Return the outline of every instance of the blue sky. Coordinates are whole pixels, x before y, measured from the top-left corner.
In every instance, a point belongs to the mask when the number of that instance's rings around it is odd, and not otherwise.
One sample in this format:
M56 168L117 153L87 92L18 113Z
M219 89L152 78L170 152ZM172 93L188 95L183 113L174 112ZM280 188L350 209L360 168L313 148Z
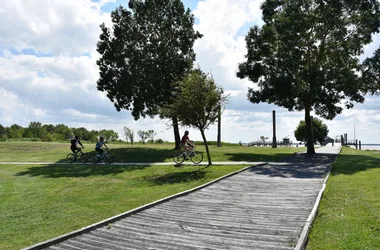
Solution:
M157 118L134 120L128 111L117 112L113 105L105 95L97 90L96 85L99 75L96 61L99 56L95 49L100 33L99 24L104 22L107 26L111 25L109 13L120 5L127 6L127 0L37 0L31 1L14 0L2 2L0 11L8 15L0 15L0 92L0 123L4 126L15 124L26 126L33 121L38 121L44 124L66 124L72 127L85 127L89 129L113 129L123 137L123 127L128 127L136 131L154 129L157 133L157 138L172 141L172 131L166 122ZM196 63L205 71L211 70L215 79L231 97L230 103L225 107L222 126L222 140L230 142L246 142L256 140L263 136L272 138L272 110L276 110L277 130L277 138L281 139L289 135L291 140L295 141L293 131L304 116L303 112L289 112L273 105L262 104L256 105L249 102L246 97L248 87L256 86L246 79L242 80L235 76L238 64L243 61L246 51L244 37L253 24L262 25L260 6L262 0L183 0L184 5L191 9L196 19L195 28L205 36L196 42L194 49L197 55ZM378 97L368 97L365 103L356 105L354 109L346 110L331 121L323 121L329 126L331 138L343 133L349 133L349 138L353 137L353 127L356 126L356 136L364 143L380 143L380 102ZM376 35L372 44L368 45L362 58L371 55L374 50L380 46L380 37ZM206 135L209 140L216 140L216 126L211 126ZM201 134L196 130L190 129L191 139L201 140Z

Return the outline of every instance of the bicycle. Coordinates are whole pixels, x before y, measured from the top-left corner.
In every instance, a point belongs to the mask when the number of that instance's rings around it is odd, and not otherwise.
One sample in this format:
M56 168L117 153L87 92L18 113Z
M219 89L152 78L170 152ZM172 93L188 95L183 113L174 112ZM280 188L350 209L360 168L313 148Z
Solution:
M106 150L105 148L101 155L97 153L97 154L93 156L91 160L93 164L96 164L102 161L103 163L112 164L110 163L114 162L114 155L111 153L107 151L109 151L108 147Z
M72 164L72 163L77 161L79 158L79 161L83 163L87 162L87 158L86 154L81 150L84 148L78 148L75 153L69 153L66 158L68 163Z
M173 159L175 163L180 164L186 159L189 157L191 161L195 164L199 164L203 159L203 153L198 151L195 151L195 146L196 145L192 146L190 151L187 156L185 151L178 151L174 153Z

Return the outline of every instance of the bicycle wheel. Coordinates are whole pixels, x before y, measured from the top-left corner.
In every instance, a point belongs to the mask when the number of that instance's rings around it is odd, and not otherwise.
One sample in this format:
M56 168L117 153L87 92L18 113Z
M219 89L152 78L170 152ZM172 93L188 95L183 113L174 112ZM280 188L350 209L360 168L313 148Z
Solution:
M69 153L67 156L67 162L71 164L74 162L75 162L75 155L73 153Z
M92 164L96 164L100 161L100 157L99 156L95 154L96 155L92 156L91 160Z
M180 164L185 160L185 153L181 151L178 151L174 153L173 159L175 163Z
M80 151L80 152L77 153L77 157L78 157L80 162L85 163L87 161L86 156L86 154Z
M114 162L114 155L110 153L108 153L104 156L103 160L104 158L104 161L108 164L112 164L110 163Z
M203 159L203 153L201 152L192 152L190 155L191 161L196 164L199 164Z

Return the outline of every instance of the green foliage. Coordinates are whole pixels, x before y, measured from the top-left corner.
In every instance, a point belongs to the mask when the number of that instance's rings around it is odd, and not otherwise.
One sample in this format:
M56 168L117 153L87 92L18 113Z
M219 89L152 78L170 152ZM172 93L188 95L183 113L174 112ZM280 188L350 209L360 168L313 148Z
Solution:
M0 124L0 139L1 141L5 141L7 138L7 131L5 127Z
M374 95L380 95L380 48L378 48L374 53L373 57L365 59L363 63L362 73L363 77L363 82L367 92L368 92Z
M161 139L156 139L155 142L157 144L162 144L165 142Z
M148 130L147 132L146 130L146 135L148 139L149 144L150 143L154 143L154 137L155 137L157 133L153 130Z
M195 57L193 47L194 41L203 35L193 30L194 18L189 9L185 10L183 3L179 0L130 0L128 10L121 6L111 13L113 25L112 30L103 23L101 27L102 32L96 49L101 55L97 62L100 72L100 77L97 83L98 90L106 92L108 97L114 104L117 110L125 109L131 110L134 118L138 119L147 115L152 116L157 114L157 108L167 103L173 92L173 84L183 78L192 68Z
M128 141L133 145L134 143L134 132L131 128L125 127L124 128L124 132L125 138L128 143Z
M203 131L216 121L218 118L220 107L227 103L228 97L220 86L218 86L212 78L199 69L193 71L179 83L177 95L173 97L172 104L166 107L165 111L175 115L178 117L178 121L184 126L191 126Z
M145 144L145 142L148 137L148 135L146 131L140 130L137 132L138 137L139 136L142 143L143 144Z
M318 142L322 145L324 145L324 142L328 139L329 139L327 135L329 131L327 125L322 122L322 120L313 117L313 137L314 143L315 145L317 141ZM307 135L306 124L304 120L301 120L299 124L294 132L294 135L297 140L298 141L307 142Z
M40 122L30 122L29 127L28 125L29 133L31 134L33 138L40 138L42 134L42 123Z
M363 93L369 89L363 85L364 79L359 73L362 66L358 57L362 54L364 45L369 44L373 33L379 32L380 20L380 3L376 1L352 1L340 0L332 1L304 0L288 0L280 1L266 0L261 7L265 24L260 28L256 26L252 27L246 37L247 54L246 61L240 64L237 74L238 78L246 78L258 84L258 88L249 88L248 99L253 103L267 102L286 108L290 111L296 110L300 111L305 110L305 117L307 128L311 136L310 112L313 110L317 115L327 119L332 119L344 109L340 105L343 101L345 108L352 108L355 101L360 103L364 101ZM314 148L310 142L307 153L314 153ZM312 138L308 137L308 142Z
M7 132L8 136L8 138L21 139L23 136L24 128L22 126L15 124L14 124L10 126Z
M221 112L221 108L228 100L228 95L225 95L223 89L215 83L213 79L199 69L195 69L180 82L177 88L176 94L172 99L171 104L162 108L161 113L168 117L177 117L179 123L185 126L190 126L199 129L206 147L206 151L208 158L209 165L212 164L206 137L204 131L217 120Z

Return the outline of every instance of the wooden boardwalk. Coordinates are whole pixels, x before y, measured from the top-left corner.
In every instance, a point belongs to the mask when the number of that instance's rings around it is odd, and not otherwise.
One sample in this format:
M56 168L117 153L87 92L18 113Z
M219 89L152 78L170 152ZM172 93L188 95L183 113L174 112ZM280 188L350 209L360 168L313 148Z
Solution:
M310 157L304 154L294 155L279 163L271 163L253 167L189 194L167 201L120 219L107 225L90 230L73 237L66 237L65 241L56 240L47 244L34 245L30 249L90 249L261 249L294 249L299 239L306 222L313 208L326 176L340 149L339 147L325 147L317 150L318 154Z

